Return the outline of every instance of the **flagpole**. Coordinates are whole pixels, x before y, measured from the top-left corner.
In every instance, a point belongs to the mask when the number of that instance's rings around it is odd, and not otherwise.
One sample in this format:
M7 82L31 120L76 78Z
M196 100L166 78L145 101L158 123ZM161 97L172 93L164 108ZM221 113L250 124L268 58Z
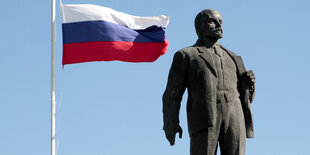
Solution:
M56 24L55 20L56 16L56 2L57 1L53 0L51 2L51 155L55 155L56 148L55 145L55 115L56 109L55 92L55 24Z

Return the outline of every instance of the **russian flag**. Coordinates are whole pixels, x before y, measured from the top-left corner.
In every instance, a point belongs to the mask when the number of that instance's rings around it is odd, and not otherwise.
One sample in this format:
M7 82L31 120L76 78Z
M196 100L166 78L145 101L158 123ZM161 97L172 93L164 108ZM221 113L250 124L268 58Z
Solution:
M113 10L109 8L90 4L80 4L76 5L68 4L63 4L62 9L63 25L62 23L63 33L63 65L85 62L100 61L111 61L116 60L128 62L152 62L156 60L165 53L168 47L168 42L165 37L165 29L169 22L169 18L163 15L150 17L142 17L134 16Z

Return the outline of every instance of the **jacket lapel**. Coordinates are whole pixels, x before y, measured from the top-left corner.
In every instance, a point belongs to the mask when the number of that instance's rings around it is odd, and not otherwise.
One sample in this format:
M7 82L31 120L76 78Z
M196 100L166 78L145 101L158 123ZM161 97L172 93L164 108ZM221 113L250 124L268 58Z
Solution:
M235 63L238 71L238 74L241 75L245 72L246 72L246 68L245 67L241 56L238 56L232 52L228 50L226 50L227 52L231 57Z
M197 48L199 54L199 58L200 57L204 60L206 65L214 75L216 78L217 76L216 71L216 67L213 60L212 55L207 51L208 49L202 46L198 47Z

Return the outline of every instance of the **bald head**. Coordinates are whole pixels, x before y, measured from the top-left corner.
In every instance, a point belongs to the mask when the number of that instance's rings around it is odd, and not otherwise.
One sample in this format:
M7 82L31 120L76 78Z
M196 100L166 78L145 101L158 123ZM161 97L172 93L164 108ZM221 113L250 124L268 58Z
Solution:
M199 38L206 37L208 37L218 39L222 38L222 17L219 11L212 9L206 9L198 13L195 19L195 24L196 32Z

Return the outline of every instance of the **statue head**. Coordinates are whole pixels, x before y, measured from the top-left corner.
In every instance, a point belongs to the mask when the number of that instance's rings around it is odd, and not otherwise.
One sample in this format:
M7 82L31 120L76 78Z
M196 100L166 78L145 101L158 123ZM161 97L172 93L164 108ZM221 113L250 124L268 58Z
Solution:
M216 10L210 9L206 9L198 13L195 19L195 28L199 39L206 37L214 39L219 39L223 37L222 23L222 18L220 12Z

